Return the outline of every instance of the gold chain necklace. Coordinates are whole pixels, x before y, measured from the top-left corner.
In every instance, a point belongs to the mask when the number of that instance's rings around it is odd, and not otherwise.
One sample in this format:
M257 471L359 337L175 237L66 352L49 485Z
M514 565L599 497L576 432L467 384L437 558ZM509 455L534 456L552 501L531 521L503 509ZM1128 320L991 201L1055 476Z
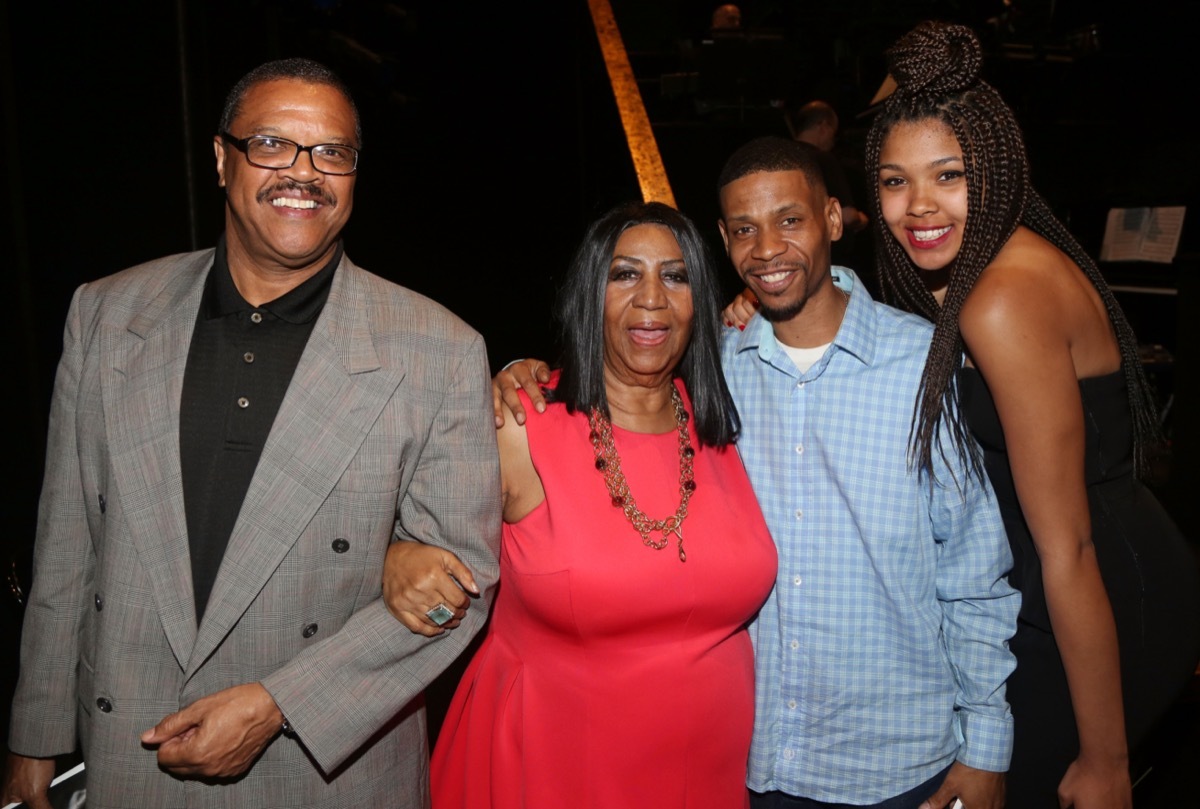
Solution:
M687 424L688 416L677 388L672 387L672 401L679 439L680 468L679 481L680 503L674 514L664 519L652 519L638 509L622 470L619 456L614 443L611 421L596 409L592 409L589 415L590 439L595 451L595 467L603 476L614 507L620 508L648 547L661 550L668 544L671 533L677 537L680 562L686 562L686 554L683 547L682 523L687 514L688 501L695 490L693 463L695 452L690 443L690 436ZM661 534L657 540L650 537L653 531Z

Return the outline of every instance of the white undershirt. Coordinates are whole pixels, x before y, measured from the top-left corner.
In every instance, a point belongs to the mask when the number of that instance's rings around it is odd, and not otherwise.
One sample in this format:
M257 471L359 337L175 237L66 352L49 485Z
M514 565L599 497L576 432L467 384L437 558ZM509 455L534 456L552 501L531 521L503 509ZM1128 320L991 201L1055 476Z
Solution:
M827 343L819 346L808 348L801 348L789 346L783 343L776 338L776 342L792 361L802 374L807 372L824 354L832 343Z

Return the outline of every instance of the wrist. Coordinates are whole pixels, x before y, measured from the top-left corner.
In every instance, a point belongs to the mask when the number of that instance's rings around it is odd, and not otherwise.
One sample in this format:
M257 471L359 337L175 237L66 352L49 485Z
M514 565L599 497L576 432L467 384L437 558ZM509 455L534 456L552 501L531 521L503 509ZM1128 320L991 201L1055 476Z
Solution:
M1096 745L1081 745L1077 759L1082 765L1092 767L1127 767L1129 762L1127 747L1122 741L1117 743L1107 743Z
M261 689L263 700L262 702L264 714L262 721L271 724L277 724L282 727L288 723L282 710L268 689L261 682L255 684Z

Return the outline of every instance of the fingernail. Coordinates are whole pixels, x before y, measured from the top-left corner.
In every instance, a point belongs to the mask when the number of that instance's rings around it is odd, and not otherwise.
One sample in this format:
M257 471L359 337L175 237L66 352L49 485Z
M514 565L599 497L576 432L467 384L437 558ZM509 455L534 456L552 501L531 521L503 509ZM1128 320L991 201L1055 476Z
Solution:
M745 324L739 324L738 327L739 331L744 331L745 329Z
M545 411L545 407L546 407L544 403L539 403L536 407L537 411L540 413L544 413Z
M732 322L728 320L725 320L723 324L727 327L732 327Z

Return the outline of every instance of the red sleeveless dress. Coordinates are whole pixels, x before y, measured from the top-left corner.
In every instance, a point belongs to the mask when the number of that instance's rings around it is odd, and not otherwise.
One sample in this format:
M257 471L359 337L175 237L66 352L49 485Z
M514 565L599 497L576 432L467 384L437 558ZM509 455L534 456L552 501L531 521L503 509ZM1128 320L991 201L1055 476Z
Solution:
M539 416L527 404L530 453L547 499L519 522L503 526L500 584L487 637L468 668L453 699L432 758L431 785L434 809L537 809L643 807L662 809L727 809L748 806L745 777L754 710L752 647L745 626L766 598L775 579L776 552L736 450L700 448L693 434L695 488L682 529L687 560L681 563L674 538L662 551L647 548L620 509L612 506L602 476L595 468L586 415L552 404ZM636 434L614 427L614 440L630 489L641 511L656 519L672 514L678 506L678 433Z

